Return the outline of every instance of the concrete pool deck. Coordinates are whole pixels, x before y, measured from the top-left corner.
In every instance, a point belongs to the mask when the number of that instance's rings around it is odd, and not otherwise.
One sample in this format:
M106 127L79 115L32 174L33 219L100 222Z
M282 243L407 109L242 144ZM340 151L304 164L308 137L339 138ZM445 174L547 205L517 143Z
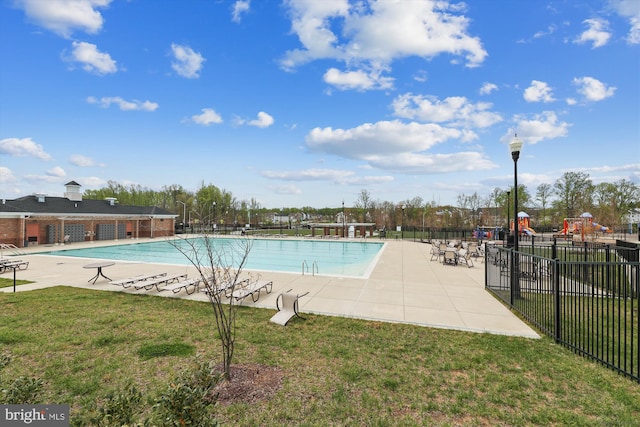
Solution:
M273 282L273 291L269 294L262 293L256 303L247 298L242 304L275 311L277 294L290 290L298 294L309 293L299 300L300 312L416 325L457 330L534 338L540 338L536 332L484 289L484 264L478 260L473 267L444 265L440 262L431 261L431 245L417 242L388 240L376 265L368 278L358 278L275 272L246 272ZM16 279L35 282L18 286L17 291L27 291L62 285L89 289L147 294L203 301L207 301L207 296L201 292L192 294L136 290L113 285L101 276L94 285L86 281L96 274L95 269L84 269L83 266L96 261L90 259L39 255L38 252L112 244L137 243L159 239L139 239L134 241L79 243L62 246L43 246L20 249L21 255L17 257L30 263L28 269L16 271ZM104 268L103 273L114 281L144 273L186 273L190 277L198 277L195 267L135 262L116 261L114 266ZM12 279L14 274L9 270L0 277ZM0 292L13 292L13 287L0 288ZM4 250L4 256L11 254L11 250Z

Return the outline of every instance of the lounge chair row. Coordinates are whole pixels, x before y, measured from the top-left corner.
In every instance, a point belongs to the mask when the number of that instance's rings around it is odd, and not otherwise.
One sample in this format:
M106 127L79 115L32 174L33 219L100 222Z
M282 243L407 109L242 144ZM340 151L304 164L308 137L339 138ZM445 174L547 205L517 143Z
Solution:
M0 273L4 273L5 271L17 269L24 270L28 268L29 262L18 259L2 258L0 261Z
M248 279L246 279L234 284L229 281L224 282L215 286L209 286L202 290L210 296L224 294L226 298L233 298L237 301L241 301L250 296L251 296L253 302L257 302L263 289L268 294L272 291L273 281L259 280L252 282Z
M113 285L121 286L125 288L133 287L136 291L141 289L150 290L155 287L158 292L169 290L178 293L184 289L188 294L194 293L199 287L202 279L188 279L186 274L173 274L169 275L165 272L161 273L143 274L110 282Z

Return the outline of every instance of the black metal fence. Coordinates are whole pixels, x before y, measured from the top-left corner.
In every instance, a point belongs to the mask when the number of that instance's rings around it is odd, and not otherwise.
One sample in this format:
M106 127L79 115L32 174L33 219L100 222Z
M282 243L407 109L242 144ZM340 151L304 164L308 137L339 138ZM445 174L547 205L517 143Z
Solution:
M582 355L594 359L615 370L640 382L640 265L638 261L638 248L590 244L577 246L563 246L521 247L519 253L509 248L490 246L486 249L486 288L503 300L530 322L557 342L570 348Z

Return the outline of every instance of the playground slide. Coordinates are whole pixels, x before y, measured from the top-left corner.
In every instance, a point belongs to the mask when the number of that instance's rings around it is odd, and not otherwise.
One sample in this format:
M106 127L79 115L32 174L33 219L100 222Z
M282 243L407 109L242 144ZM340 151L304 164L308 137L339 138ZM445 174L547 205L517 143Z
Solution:
M608 228L609 227L603 226L595 222L592 222L592 224L598 231L610 233L613 231Z
M522 227L523 232L527 234L528 235L536 235L536 231L529 227Z

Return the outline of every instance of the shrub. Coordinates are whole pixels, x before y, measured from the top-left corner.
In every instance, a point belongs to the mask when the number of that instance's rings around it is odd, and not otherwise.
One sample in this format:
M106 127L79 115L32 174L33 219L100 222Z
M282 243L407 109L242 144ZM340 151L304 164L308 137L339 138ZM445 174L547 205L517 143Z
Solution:
M2 402L5 404L27 404L38 401L38 397L43 388L44 382L42 379L29 377L21 376L2 388Z
M99 426L131 425L135 423L136 416L140 411L140 403L142 400L142 394L133 384L129 383L123 390L112 392L108 395L105 405L99 409L96 417L94 417L92 424Z
M213 413L213 407L215 403L211 400L209 395L211 391L220 380L220 376L213 374L213 369L210 363L206 363L200 359L196 359L196 366L194 370L181 373L169 384L159 397L154 407L156 416L160 425L167 426L214 426L218 425Z

